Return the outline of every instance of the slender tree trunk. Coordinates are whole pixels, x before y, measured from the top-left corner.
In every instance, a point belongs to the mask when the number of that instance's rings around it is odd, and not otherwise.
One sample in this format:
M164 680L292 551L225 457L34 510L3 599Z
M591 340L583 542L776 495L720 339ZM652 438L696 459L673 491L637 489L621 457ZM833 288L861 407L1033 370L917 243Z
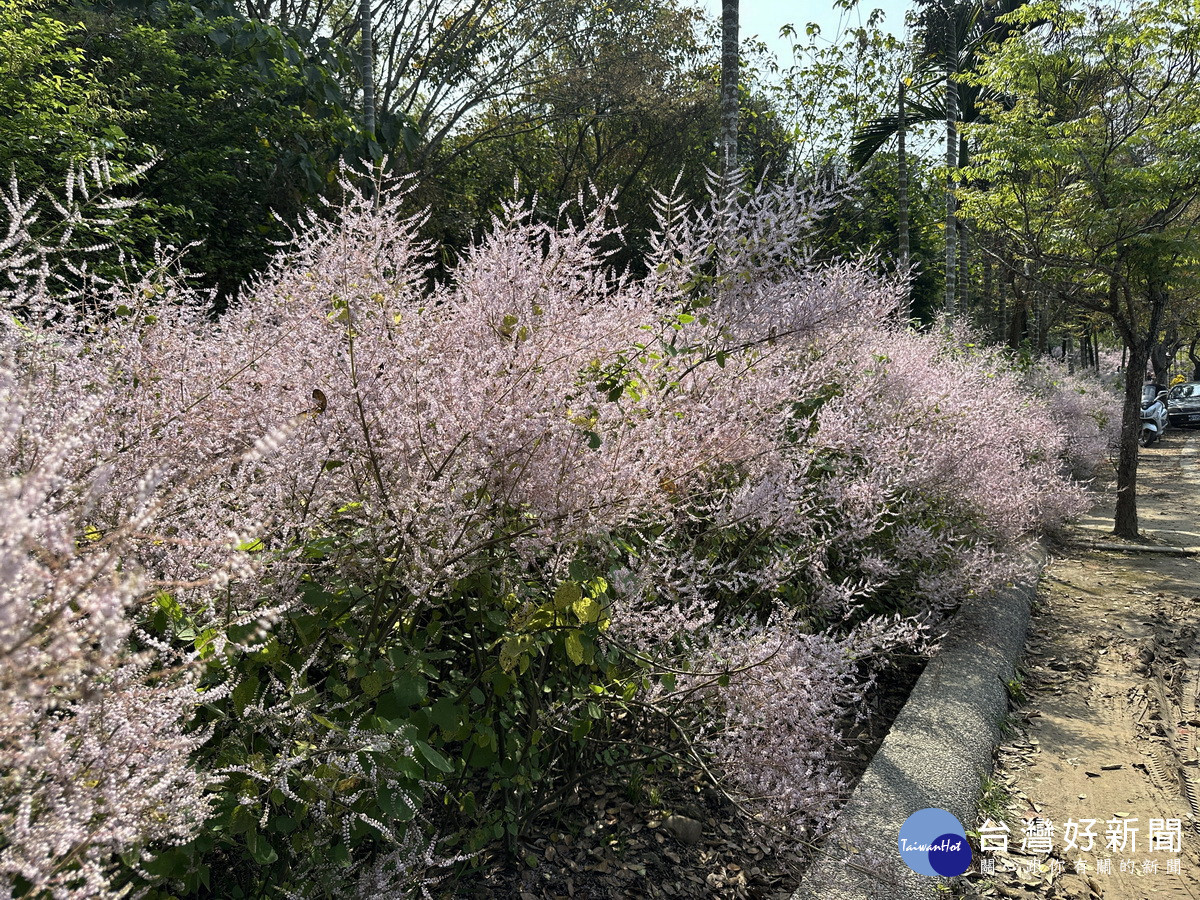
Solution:
M1007 343L1012 350L1019 350L1028 337L1029 305L1029 299L1027 294L1021 294L1014 304L1009 326L1009 330Z
M906 80L902 77L899 82L898 91L898 120L897 137L898 169L897 173L899 264L906 274L910 264L909 209L908 188L908 165L906 151ZM907 322L912 318L911 285L906 289L903 305L900 311L901 322Z
M1137 493L1136 495L1142 388L1152 348L1158 337L1167 302L1167 288L1160 275L1152 272L1148 278L1146 303L1149 309L1149 320L1145 331L1140 333L1135 323L1126 326L1129 357L1125 373L1125 390L1119 459L1117 469L1117 499L1114 520L1114 534L1129 539L1138 538Z
M376 113L373 74L374 66L374 54L372 16L370 0L359 0L359 15L361 46L363 90L363 129L369 139L374 141L376 129Z
M982 283L981 287L983 304L985 308L987 317L983 320L991 323L992 333L999 334L1002 327L999 323L1002 317L1002 309L997 302L998 298L994 296L994 288L992 258L985 252L980 255L982 270Z
M1004 277L1005 267L1011 264L1005 261L997 274L998 282L995 288L997 299L996 303L997 309L996 336L997 342L1002 343L1007 339L1007 319L1008 315L1007 302L1009 294Z
M739 101L738 90L739 68L739 0L723 0L722 7L721 97L720 163L722 176L727 179L735 173L737 168Z
M1046 290L1039 285L1036 296L1037 306L1037 319L1036 346L1039 354L1046 354L1048 350L1048 342L1051 323Z
M368 140L367 148L370 177L367 178L364 190L367 196L377 204L379 199L376 193L377 164L376 151L376 105L374 79L374 50L372 13L370 0L359 0L360 46L362 61L363 101L363 130Z
M907 268L910 257L908 178L908 167L906 151L906 81L901 77L898 90L898 126L897 130L898 148L898 171L897 175L899 256L901 265Z
M958 265L957 290L957 306L961 315L965 316L969 313L971 298L970 262L970 230L968 222L958 219L957 223L958 233L957 259ZM956 162L959 167L966 167L969 162L969 150L967 140L963 137L959 142L959 154Z
M1119 455L1117 466L1117 496L1114 523L1114 535L1135 540L1139 534L1139 527L1136 496L1136 488L1141 417L1141 399L1144 374L1148 357L1148 348L1139 342L1139 346L1128 347L1128 363L1125 369L1124 396Z
M946 209L946 217L944 230L945 240L945 277L944 312L949 317L954 316L957 296L956 284L957 268L956 251L957 247L956 206L953 171L956 165L958 145L957 133L958 95L957 86L953 79L953 72L947 68L946 77L946 159L947 173L945 205Z
M957 307L960 315L966 316L969 312L971 299L970 282L970 230L967 223L961 220L957 222L958 239L956 251L957 255Z

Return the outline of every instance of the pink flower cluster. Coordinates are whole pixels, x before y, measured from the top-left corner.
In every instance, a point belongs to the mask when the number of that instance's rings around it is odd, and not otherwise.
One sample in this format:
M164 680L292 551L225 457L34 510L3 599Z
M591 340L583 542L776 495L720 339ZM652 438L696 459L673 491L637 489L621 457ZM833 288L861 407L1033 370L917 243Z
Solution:
M188 659L175 659L130 623L154 592L167 589L199 627L218 628L217 660L229 625L259 621L263 638L280 611L300 602L295 586L309 564L295 548L321 535L351 535L330 558L348 582L388 571L398 615L442 602L466 574L487 567L554 584L577 555L609 560L611 639L672 661L742 670L723 691L696 692L717 718L698 740L740 796L757 798L766 820L826 823L843 788L829 755L840 719L864 689L864 658L885 647L919 643L934 613L1007 579L1030 533L1081 508L1082 494L1062 473L1071 454L1092 459L1103 442L1102 403L1070 406L1042 383L1032 394L999 357L942 334L916 335L888 323L902 292L864 262L815 265L806 244L811 223L831 201L787 186L726 194L697 210L664 196L644 279L613 271L599 247L614 237L615 202L600 197L592 213L547 224L514 204L439 284L400 185L363 195L347 181L341 205L319 212L219 323L209 323L185 282L156 270L131 287L56 306L42 278L13 293L2 342L0 456L6 465L0 545L0 678L5 686L0 769L13 774L0 789L0 885L19 877L70 897L70 884L99 896L116 852L186 839L206 812L202 789L228 773L195 773L186 758L204 737L181 731L195 698ZM304 716L250 706L266 728L287 730ZM364 886L394 877L386 860L362 875ZM288 762L264 777L286 790ZM364 730L345 736L366 745L386 738Z
M91 402L55 425L55 409L31 409L11 371L0 370L0 454L8 473L0 484L0 770L6 774L0 794L0 829L5 839L0 855L0 890L8 894L20 879L35 894L67 898L105 896L114 856L149 844L168 845L190 837L207 816L206 776L190 767L189 755L206 739L203 734L185 734L182 725L198 700L189 670L176 670L173 656L133 651L133 626L125 613L148 590L144 576L123 566L129 546L151 521L159 498L151 485L144 484L124 520L102 531L96 501L102 488L97 466L84 467L82 459L96 461L87 442L101 431L94 425L103 407Z

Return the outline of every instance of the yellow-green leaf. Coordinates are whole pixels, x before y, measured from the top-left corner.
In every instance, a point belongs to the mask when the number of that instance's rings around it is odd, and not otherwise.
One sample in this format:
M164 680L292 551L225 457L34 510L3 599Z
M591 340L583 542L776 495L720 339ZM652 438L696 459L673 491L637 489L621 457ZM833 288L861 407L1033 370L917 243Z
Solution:
M582 591L579 585L572 581L565 581L558 585L554 597L555 608L560 611L564 611L580 600L582 596Z
M521 654L523 642L522 638L518 637L511 637L505 641L501 649L499 663L503 672L507 673L512 671L516 666Z
M566 649L568 656L573 664L578 665L582 664L584 655L579 631L570 631L566 638Z
M572 606L572 610L581 624L592 624L596 622L600 619L603 609L599 603L594 599L590 597L585 597L575 602Z

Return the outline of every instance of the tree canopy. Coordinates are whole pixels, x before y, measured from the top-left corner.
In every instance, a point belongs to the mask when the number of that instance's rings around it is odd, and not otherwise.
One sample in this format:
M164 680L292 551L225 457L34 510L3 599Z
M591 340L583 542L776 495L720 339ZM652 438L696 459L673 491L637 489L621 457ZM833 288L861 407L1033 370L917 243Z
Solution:
M973 217L981 228L999 235L1061 301L1106 314L1131 353L1127 382L1122 480L1128 488L1118 509L1118 532L1137 534L1136 510L1131 506L1136 475L1136 429L1140 417L1137 399L1151 346L1159 339L1169 299L1193 292L1200 211L1200 18L1192 4L1175 0L1152 0L1081 10L1044 2L1014 13L1013 21L1045 20L1044 24L995 48L981 64L974 82L988 93L987 120L968 132L978 145L973 165L962 173L969 186L960 193L964 214Z

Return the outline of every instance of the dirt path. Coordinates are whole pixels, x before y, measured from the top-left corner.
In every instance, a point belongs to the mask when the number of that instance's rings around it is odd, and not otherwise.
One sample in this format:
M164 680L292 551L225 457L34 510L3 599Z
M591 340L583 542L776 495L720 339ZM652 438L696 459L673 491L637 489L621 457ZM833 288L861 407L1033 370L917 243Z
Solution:
M1069 535L1045 572L1031 631L1023 681L1009 686L1016 700L1025 700L1011 718L1013 726L997 754L997 766L976 827L1003 822L1010 830L982 829L982 847L964 897L1104 898L1110 900L1153 898L1200 898L1200 557L1093 549L1093 543L1111 543L1111 494ZM1200 432L1170 431L1160 444L1143 452L1141 466L1141 525L1151 544L1200 548ZM994 851L1006 841L1009 852Z

